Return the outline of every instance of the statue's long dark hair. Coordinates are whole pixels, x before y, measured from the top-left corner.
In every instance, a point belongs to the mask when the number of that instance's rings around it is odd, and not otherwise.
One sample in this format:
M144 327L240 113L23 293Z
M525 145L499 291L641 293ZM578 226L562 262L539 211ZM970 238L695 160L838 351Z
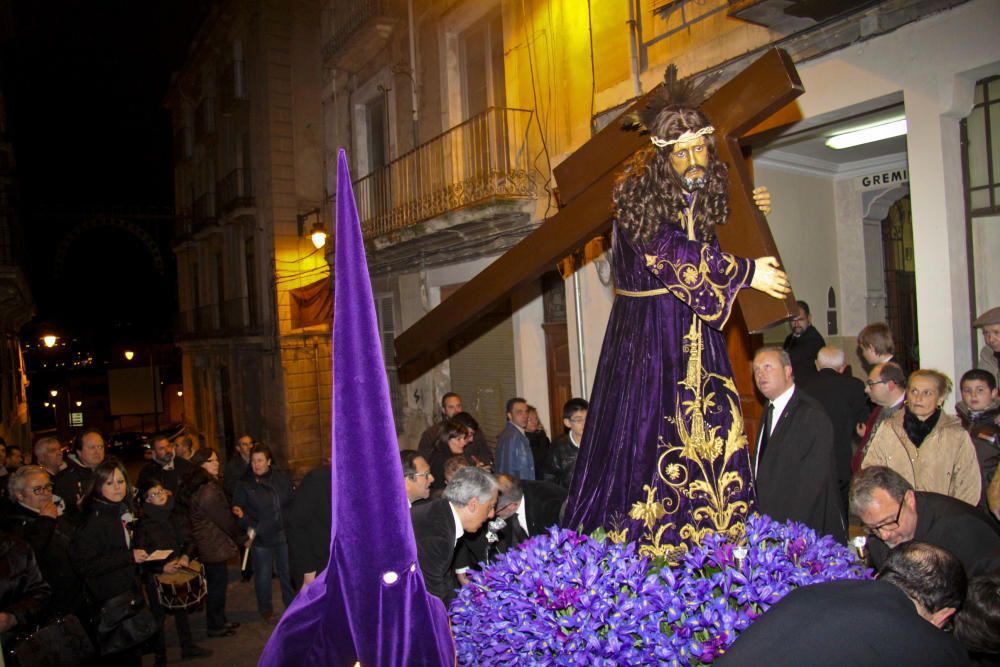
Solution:
M634 241L649 240L662 224L679 224L678 214L686 208L682 181L672 168L669 159L673 146L658 147L651 145L637 152L628 162L615 183L613 197L618 223ZM703 241L711 240L715 235L714 226L725 223L728 216L728 170L726 164L719 160L716 150L716 140L714 134L703 135L710 152L705 186L698 190L694 216L697 238ZM694 132L710 124L706 116L696 109L672 107L662 110L648 127L651 134L662 139L674 140L687 131Z

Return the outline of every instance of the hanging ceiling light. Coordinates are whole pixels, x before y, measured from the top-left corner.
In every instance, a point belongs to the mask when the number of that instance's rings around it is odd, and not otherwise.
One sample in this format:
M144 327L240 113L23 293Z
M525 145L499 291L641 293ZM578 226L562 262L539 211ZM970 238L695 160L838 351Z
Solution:
M857 128L831 136L825 142L826 146L839 150L904 135L907 133L907 124L905 116Z

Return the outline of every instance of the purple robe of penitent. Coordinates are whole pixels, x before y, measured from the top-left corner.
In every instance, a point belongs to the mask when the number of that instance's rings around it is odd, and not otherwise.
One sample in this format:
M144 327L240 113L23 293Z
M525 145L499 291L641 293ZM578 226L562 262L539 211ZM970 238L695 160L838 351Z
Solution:
M738 534L755 501L742 414L722 329L729 316L739 289L750 286L754 262L721 251L716 240L697 240L688 211L672 224L662 224L651 240L636 242L616 223L613 234L613 267L616 293L598 366L583 440L573 477L563 525L587 533L602 527L613 541L638 541L641 554L672 558L684 544L698 541L707 531Z

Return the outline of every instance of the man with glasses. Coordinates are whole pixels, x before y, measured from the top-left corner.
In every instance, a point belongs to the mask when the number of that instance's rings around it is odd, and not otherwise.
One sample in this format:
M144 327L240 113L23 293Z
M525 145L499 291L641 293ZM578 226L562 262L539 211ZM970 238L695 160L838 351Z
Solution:
M429 498L431 485L435 479L431 472L427 460L415 450L404 450L399 453L404 477L404 485L408 503L410 507Z
M992 571L1000 564L1000 537L980 510L955 498L932 492L915 491L908 481L891 469L881 466L871 466L860 471L854 478L851 485L850 501L851 511L859 517L870 536L867 543L874 567L880 568L885 561L890 549L914 540L935 545L954 553L961 561L970 575Z
M872 367L865 383L865 392L874 405L866 423L857 431L861 441L851 461L852 472L857 473L866 454L873 436L881 424L903 407L906 389L906 376L901 367L893 362L883 362Z
M27 464L11 474L8 483L9 495L13 505L4 519L2 530L16 535L28 543L33 549L42 575L52 588L49 610L59 616L77 612L82 599L82 584L70 562L69 547L73 532L73 524L63 517L61 503L53 497L53 486L50 475L43 467Z

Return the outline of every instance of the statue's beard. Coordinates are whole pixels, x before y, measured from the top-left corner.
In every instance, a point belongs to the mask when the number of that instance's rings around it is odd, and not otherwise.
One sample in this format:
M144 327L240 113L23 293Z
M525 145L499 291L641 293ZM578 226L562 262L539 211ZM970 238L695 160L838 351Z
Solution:
M685 191L692 192L704 188L707 182L707 171L703 168L694 166L687 169L681 178Z

